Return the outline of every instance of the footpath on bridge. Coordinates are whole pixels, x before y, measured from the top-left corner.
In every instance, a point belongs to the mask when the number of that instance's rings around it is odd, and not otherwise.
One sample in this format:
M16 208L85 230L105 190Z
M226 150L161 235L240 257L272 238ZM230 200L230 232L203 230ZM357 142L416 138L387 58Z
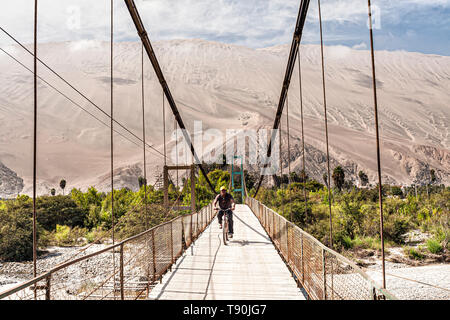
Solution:
M305 295L297 286L287 267L277 252L266 232L248 206L244 205L237 205L234 214L234 238L225 246L222 241L222 230L218 227L217 216L194 244L178 260L170 272L163 276L162 282L154 287L149 294L149 299L163 299L222 300L226 299L239 300L269 300L273 299L282 300L305 300Z

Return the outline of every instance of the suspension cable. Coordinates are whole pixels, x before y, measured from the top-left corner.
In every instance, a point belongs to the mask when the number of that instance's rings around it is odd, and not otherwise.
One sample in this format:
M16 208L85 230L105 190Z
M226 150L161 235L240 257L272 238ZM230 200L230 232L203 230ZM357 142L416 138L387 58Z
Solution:
M271 158L272 149L272 145L276 137L276 131L279 127L280 122L283 110L287 92L291 80L297 54L299 44L300 44L303 32L303 28L305 23L310 1L311 0L301 0L294 33L292 41L284 78L279 101L277 111L275 117L272 134L268 144L267 153L267 158ZM258 193L265 175L261 174L253 197L256 197ZM265 169L269 164L264 164Z
M302 158L303 162L302 166L303 172L303 178L302 176L303 184L304 200L305 208L305 223L306 221L308 216L307 207L307 200L306 185L305 152L304 126L303 100L302 91L302 86L301 65L301 57L300 52L301 46L299 46L298 55L298 61L299 83L299 87L300 103L301 121L301 125L302 147Z
M38 75L39 80L44 83L62 96L74 105L102 124L107 128L110 128L109 124L108 124L83 107L58 89L47 81L42 77ZM13 60L18 64L31 73L35 72L29 68L21 62L11 54L1 47L0 50ZM114 129L114 132L122 137L126 140L140 148L140 145L135 142L116 129ZM159 154L153 153L153 149L151 149L146 151L152 151L152 154L156 156L162 157L164 155L157 153ZM145 148L149 149L148 146Z
M380 223L380 236L381 240L382 262L382 276L383 288L386 288L385 265L384 237L383 232L383 208L382 187L381 166L380 143L379 132L378 109L377 93L376 76L375 62L373 33L372 18L371 1L369 0L368 1L369 28L370 33L371 51L372 72L373 88L374 102L374 106L376 137L377 159L378 182L379 196Z
M162 106L163 124L163 133L164 153L164 163L165 167L167 165L166 148L166 125L165 108L165 96L163 91L162 100Z
M114 125L113 118L114 117L113 110L114 103L113 89L114 71L113 62L113 58L114 50L113 52L114 40L114 13L113 0L110 0L110 15L111 13L110 22L110 58L110 116L111 114L110 123L110 128L111 126L110 135L110 153L111 187L111 207L112 229L112 240L113 246L115 243L115 234L114 230L115 228L114 205L114 176L113 172L114 166L114 156L113 123ZM116 297L115 264L115 250L113 250L114 291L114 301Z
M77 93L108 118L111 118L111 116L73 85L58 73L46 63L37 56L37 61L41 63L45 67L52 73L72 89ZM0 25L0 30L16 43L29 54L34 57L34 54L19 41L9 33L2 27ZM125 126L121 123L116 120L117 119L112 118L113 122L118 125L123 129L130 134L135 138L141 142L143 140L135 134ZM152 149L159 154L164 155L160 151L156 149L151 145L147 144L148 147Z
M211 190L215 193L216 192L195 150L194 145L187 131L182 119L175 101L160 66L141 18L136 6L133 0L125 0L129 12L134 24L135 24L136 30L144 45L151 63L166 97L173 114L177 121L180 128L183 129L183 134L190 147L191 152L194 158L194 163L197 164Z
M283 170L282 153L282 119L280 119L279 130L279 154L280 176L280 185L282 189L283 187Z
M144 194L145 216L145 221L146 229L148 229L148 212L147 191L147 179L146 156L146 144L145 115L145 102L144 79L145 81L144 72L144 48L141 44L141 83L142 115L142 119L143 141L143 150L144 172Z
M327 111L326 90L325 77L324 54L323 39L322 20L320 0L318 0L319 23L320 27L321 52L322 75L323 93L324 112L325 130L326 141L327 163L327 167L328 193L329 216L330 232L330 248L333 248L333 239L332 218L332 211L331 207L332 203L331 192L331 183L330 162L329 151L328 128Z
M288 184L292 183L291 182L290 174L291 170L290 151L290 137L289 116L289 99L287 94L286 101L286 120L287 134L288 152Z
M174 122L175 140L175 146L176 156L175 163L176 161L176 166L178 166L178 134L177 129L178 131L178 125L176 120L174 117ZM177 182L176 184L178 192L179 190L179 174L177 169L176 171L176 177Z
M36 58L37 54L37 48L38 10L38 2L39 1L35 0L34 25L34 91L34 107L33 130L33 277L35 278L37 275L37 238L36 215L36 195L37 173L37 62ZM34 299L37 300L37 289L35 284L34 287Z
M290 221L293 221L292 212L291 191L291 169L290 148L290 138L289 117L289 91L287 92L286 101L286 121L287 133L288 153L288 193L289 203Z

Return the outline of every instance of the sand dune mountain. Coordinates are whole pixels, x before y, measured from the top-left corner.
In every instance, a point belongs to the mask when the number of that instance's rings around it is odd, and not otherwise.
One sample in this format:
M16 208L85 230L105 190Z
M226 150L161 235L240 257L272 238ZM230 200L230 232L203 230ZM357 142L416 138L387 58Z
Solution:
M200 40L155 41L154 47L167 81L188 129L192 132L194 120L202 120L204 129L216 128L224 132L228 128L258 129L272 127L289 50L288 45L257 49ZM450 184L450 57L407 52L376 51L380 112L383 179L392 183L404 184L419 180L425 182L430 168L435 169L439 182ZM38 178L39 194L48 193L51 187L57 187L61 178L67 179L68 188L94 185L101 189L109 188L109 119L40 64L38 74L74 101L69 101L43 82L39 81L38 148ZM333 165L343 164L349 178L356 180L356 171L365 170L374 184L376 175L376 162L370 56L367 51L336 46L326 47L325 56L330 149ZM0 145L1 180L0 196L30 192L32 171L32 138L33 78L31 73L2 53L0 57ZM109 72L109 43L88 41L39 44L39 56L106 112L110 113ZM302 62L303 98L305 114L305 141L307 148L307 168L310 175L320 180L325 169L325 143L320 55L320 48L314 44L301 47ZM138 136L142 136L141 84L140 79L140 44L133 42L115 43L114 117ZM115 124L117 130L130 139L133 143L115 133L115 186L137 188L137 176L142 174L142 144ZM147 141L162 153L162 91L150 64L145 60L145 88ZM292 169L301 169L300 109L298 71L296 67L289 94L289 101ZM149 182L156 178L163 162L161 155L149 150L148 157ZM10 46L5 49L31 69L32 57L18 47ZM168 141L173 129L173 118L166 102L166 131ZM287 138L283 130L283 165L287 167ZM77 103L105 123L100 123L73 103ZM282 118L282 128L286 130L286 117ZM174 144L170 142L168 148L169 152Z

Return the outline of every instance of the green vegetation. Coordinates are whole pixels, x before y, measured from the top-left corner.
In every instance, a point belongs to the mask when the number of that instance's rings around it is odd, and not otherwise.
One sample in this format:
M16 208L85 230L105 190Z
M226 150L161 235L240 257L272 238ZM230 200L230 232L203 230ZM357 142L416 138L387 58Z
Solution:
M78 189L72 189L67 195L43 196L37 198L38 247L42 249L49 245L70 246L94 242L99 243L111 236L112 221L111 212L111 193L98 192L93 186L84 192ZM430 185L428 190L424 187L418 188L417 198L414 188L401 189L394 186L383 186L382 191L384 202L384 233L387 246L404 245L406 233L415 228L432 234L433 238L427 242L423 249L415 253L408 248L408 255L417 259L429 252L442 255L449 249L450 229L450 189L442 186ZM364 188L357 188L347 181L340 168L333 171L333 183L339 182L341 189L332 189L332 211L334 246L336 250L368 249L379 250L381 246L379 238L379 220L378 187ZM293 222L325 244L329 245L329 224L328 193L324 184L310 179L304 172L276 177L279 185L272 188L261 187L257 199L287 218L292 217ZM145 178L139 178L140 190L134 192L126 188L114 191L115 235L118 240L132 236L187 212L168 211L163 206L163 190L157 190L151 185L147 186L147 212L144 205L144 195ZM15 199L0 201L0 260L11 261L31 260L32 256L32 200L27 196L20 196ZM205 165L209 178L216 190L221 186L229 186L230 176L224 164ZM196 182L196 208L199 209L210 203L215 195L209 188L204 177L200 174ZM179 190L171 181L169 188L169 198L171 202L190 206L190 180L183 179L183 188ZM252 196L259 177L246 173L246 187ZM358 176L363 184L367 184L366 175L361 171ZM306 187L308 200L306 208L303 187Z
M438 254L442 252L443 251L443 247L439 241L435 239L429 239L426 244L429 251L434 254Z
M33 228L31 215L24 214L24 211L29 208L12 212L7 209L10 201L6 202L4 201L0 207L0 256L2 260L13 261L28 260L32 259L33 253L33 243L32 232ZM26 206L27 204L23 197L19 197L15 202L19 202Z
M447 250L450 237L450 189L436 186L430 187L428 197L425 188L419 190L417 198L411 189L404 192L398 187L384 185L382 189L384 208L384 234L386 246L399 246L405 244L405 234L412 230L419 229L432 234L433 238L427 242L428 251L434 253L442 253ZM378 187L366 188L346 187L347 181L342 182L342 171L337 167L333 173L333 181L335 186L338 182L342 190L338 188L332 190L332 211L334 246L336 250L363 249L379 250L381 246L379 232L379 214ZM282 188L261 188L258 194L258 199L268 206L288 219L292 216L293 222L325 244L329 246L329 224L328 193L325 186L313 180L309 180L305 183L292 183L289 188L286 183ZM308 204L306 210L303 193L303 184L307 190ZM419 259L422 252L408 252L409 256ZM365 185L365 174L360 172L359 177ZM328 181L325 174L324 182Z
M73 188L68 195L38 196L36 203L36 210L38 234L38 247L42 249L49 245L66 246L72 246L95 242L99 242L111 237L112 220L111 209L111 193L100 192L91 186L86 192ZM177 215L191 212L174 212L163 208L163 190L157 190L151 185L147 186L147 212L144 205L144 191L145 179L141 177L139 181L141 188L136 193L127 188L114 191L115 236L118 240L127 238L176 217ZM7 261L20 261L32 259L32 199L27 196L20 196L13 200L0 201L0 260ZM210 203L215 195L209 188L204 177L200 175L196 182L196 208L199 209ZM190 180L186 180L183 189L178 190L172 182L169 187L169 199L173 204L176 200L183 205L190 205ZM217 190L223 185L228 186L230 177L228 172L210 166L208 176ZM64 190L65 182L61 181L60 187Z
M425 258L423 254L419 251L413 248L408 248L410 247L406 248L405 249L405 250L407 254L411 259L420 260L424 259Z

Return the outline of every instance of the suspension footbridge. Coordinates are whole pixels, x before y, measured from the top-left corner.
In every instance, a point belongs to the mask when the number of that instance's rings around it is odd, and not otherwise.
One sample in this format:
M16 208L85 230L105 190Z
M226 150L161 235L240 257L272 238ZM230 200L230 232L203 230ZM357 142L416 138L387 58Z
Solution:
M263 174L258 182L255 194L250 195L241 187L245 204L238 205L234 218L236 235L227 247L222 243L212 204L206 206L200 210L196 210L194 177L191 181L191 214L181 215L168 222L158 225L130 238L117 242L114 233L115 228L114 197L111 197L112 225L112 238L113 244L93 253L81 252L72 259L43 272L37 272L36 263L36 188L37 174L36 155L40 149L37 142L38 80L37 68L38 64L49 70L78 94L109 118L110 137L111 195L114 195L114 132L119 128L124 129L123 133L142 143L145 169L146 165L145 151L150 148L164 156L164 205L169 209L167 193L169 170L191 169L191 177L195 176L194 171L198 168L212 191L216 192L195 149L187 130L182 131L196 165L182 167L167 165L166 144L164 135L164 155L145 140L145 120L141 138L114 118L114 81L113 56L114 28L113 1L111 0L111 102L109 113L88 99L89 98L52 68L50 63L38 59L37 33L38 5L36 0L34 51L29 50L3 28L1 30L34 58L34 88L33 210L34 228L34 271L33 278L0 294L0 299L105 299L109 300L140 299L289 299L299 300L310 299L336 300L359 299L396 299L386 288L383 276L383 284L376 283L354 263L333 250L333 234L331 217L331 201L329 202L331 248L327 247L297 226L255 199L264 178ZM276 133L279 128L283 111L288 104L287 97L295 64L298 60L301 93L300 43L310 1L301 0L283 83L273 126L274 132L268 144L267 157L271 156ZM142 78L145 53L152 66L179 129L187 129L160 66L134 0L124 0L142 44ZM380 211L382 214L380 151L378 133L376 79L372 32L371 28L373 80L377 142ZM328 187L331 179L328 145L324 51L321 45L324 113L328 171ZM145 182L142 210L148 211ZM383 214L380 218L380 230L383 250ZM144 116L145 101L142 97L142 111ZM303 168L305 163L303 142ZM319 18L321 22L320 4L319 0ZM286 107L287 121L290 115ZM144 180L146 183L146 172L144 168ZM331 199L331 188L327 188ZM142 95L145 89L142 81ZM369 18L371 13L368 0Z

